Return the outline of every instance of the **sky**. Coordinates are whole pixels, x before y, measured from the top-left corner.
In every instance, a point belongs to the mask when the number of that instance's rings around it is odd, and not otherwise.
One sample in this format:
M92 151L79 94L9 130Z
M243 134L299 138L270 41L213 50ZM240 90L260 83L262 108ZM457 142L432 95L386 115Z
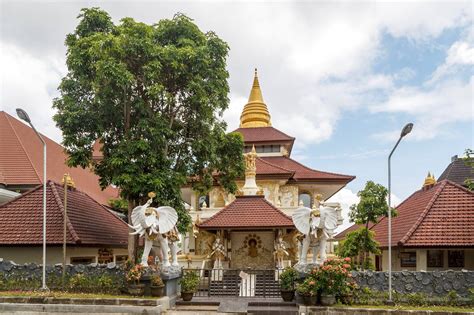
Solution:
M57 88L62 77L66 74L64 41L67 34L73 32L81 8L97 6L107 11L118 24L123 16L151 24L180 12L192 18L202 31L213 31L231 46L227 64L230 77L230 105L224 116L230 131L238 127L240 114L247 100L252 82L254 68L258 68L259 79L265 101L270 111L273 126L297 138L291 157L315 169L358 176L354 181L331 199L342 203L346 217L349 205L357 202L357 194L369 179L387 186L387 158L404 125L409 122L415 123L413 130L400 144L392 159L392 190L394 203L398 203L420 188L428 171L439 177L454 155L462 155L465 149L474 147L473 65L474 53L473 1L399 1L395 2L379 1L339 2L307 1L279 2L207 1L61 1L0 1L0 109L15 115L15 107L21 107L29 113L39 131L59 142L62 135L53 122L52 99L58 96Z

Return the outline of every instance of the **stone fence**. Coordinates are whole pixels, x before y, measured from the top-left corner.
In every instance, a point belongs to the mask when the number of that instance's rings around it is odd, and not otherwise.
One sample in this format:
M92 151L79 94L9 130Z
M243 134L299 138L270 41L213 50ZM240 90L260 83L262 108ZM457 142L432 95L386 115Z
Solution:
M406 271L392 272L392 289L399 293L416 293L421 292L429 295L440 296L444 296L451 291L456 291L458 295L465 297L469 295L469 289L474 290L474 271L458 271L449 270L445 271L431 271L427 272L421 271ZM367 287L374 291L388 291L388 272L377 272L367 271L359 272L353 271L352 274L355 280L360 287Z

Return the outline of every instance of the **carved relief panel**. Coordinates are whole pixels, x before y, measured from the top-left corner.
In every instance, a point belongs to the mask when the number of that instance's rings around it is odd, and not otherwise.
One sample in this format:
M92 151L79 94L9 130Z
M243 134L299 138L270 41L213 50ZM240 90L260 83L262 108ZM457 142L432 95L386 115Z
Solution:
M285 185L280 187L279 194L280 202L282 207L296 207L298 204L298 187L293 185Z

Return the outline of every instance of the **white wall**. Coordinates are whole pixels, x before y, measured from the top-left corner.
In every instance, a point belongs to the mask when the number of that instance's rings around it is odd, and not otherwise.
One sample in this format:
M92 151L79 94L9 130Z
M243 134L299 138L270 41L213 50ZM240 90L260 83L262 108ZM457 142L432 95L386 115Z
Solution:
M13 261L18 264L21 264L33 262L38 264L42 263L42 246L36 247L0 247L0 258ZM99 247L71 247L73 246L67 248L66 261L69 265L71 257L94 257L94 262L97 262ZM46 261L48 265L62 263L63 257L62 247L50 247L52 246L46 248ZM127 248L113 248L114 262L117 255L127 255Z

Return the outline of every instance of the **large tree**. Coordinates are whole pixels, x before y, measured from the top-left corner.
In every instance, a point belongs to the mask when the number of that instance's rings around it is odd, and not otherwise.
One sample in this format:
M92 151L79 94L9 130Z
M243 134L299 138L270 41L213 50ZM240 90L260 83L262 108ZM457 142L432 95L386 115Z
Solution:
M357 195L360 199L359 203L351 206L349 215L350 221L362 226L359 230L352 232L352 234L346 236L346 239L341 246L341 255L343 251L354 253L355 250L360 255L361 253L361 265L365 266L369 265L369 253L377 254L379 249L375 248L377 244L374 239L375 234L369 230L369 224L377 224L380 219L381 218L388 215L388 210L389 210L387 202L388 191L385 187L372 181L368 181L363 190L359 191ZM391 209L392 217L396 215L395 209Z
M98 8L81 9L80 20L74 32L66 37L68 72L59 86L60 96L53 102L57 112L54 118L63 135L63 143L69 155L68 163L72 166L93 167L102 187L113 184L120 188L121 196L129 201L129 210L145 199L148 192L153 191L157 193L156 203L175 207L179 215L179 230L185 232L191 220L184 208L179 189L188 182L201 192L207 192L215 180L231 193L236 190L235 179L243 173L244 167L242 152L243 141L239 134L226 134L226 125L222 118L222 113L229 105L226 60L229 46L213 32L203 33L186 15L178 14L171 19L160 20L157 24L148 25L126 17L115 25L108 13ZM93 143L100 141L102 156L101 160L93 159ZM134 258L135 238L129 238L129 255Z

